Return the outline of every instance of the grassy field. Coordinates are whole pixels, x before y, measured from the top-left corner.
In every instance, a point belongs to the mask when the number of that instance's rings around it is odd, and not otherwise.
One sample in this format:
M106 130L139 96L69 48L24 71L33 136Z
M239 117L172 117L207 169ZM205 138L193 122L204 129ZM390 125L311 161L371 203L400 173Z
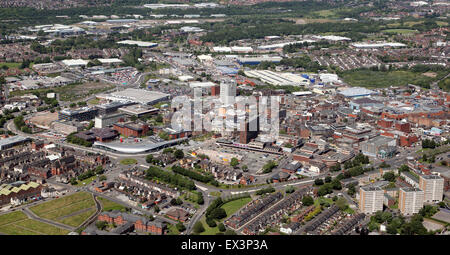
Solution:
M66 235L70 231L63 229L32 219L28 219L26 215L23 212L17 211L11 213L5 214L0 216L0 232L4 234L11 235Z
M64 229L58 228L54 226L38 221L31 219L15 223L15 225L37 232L47 235L65 235L69 233L69 231Z
M100 100L96 98L89 100L88 103L90 105L98 105L100 102Z
M67 196L50 201L30 208L34 213L40 217L44 218L65 224L70 226L77 227L82 223L88 218L96 212L95 203L93 199L92 195L86 192L80 192L72 195Z
M109 84L98 82L90 82L88 83L78 84L74 84L58 87L37 89L33 90L23 90L13 91L9 94L12 96L20 96L34 92L37 92L41 94L45 94L52 91L60 95L59 99L62 101L73 101L80 100L89 96L109 90L115 87L115 86Z
M37 215L40 216L46 213L69 205L77 202L89 199L92 199L92 195L86 192L80 192L72 195L65 196L51 201L34 206L30 208L31 211Z
M96 175L94 176L93 176L82 181L77 180L77 184L74 186L78 186L79 187L88 185L98 178Z
M169 229L168 235L179 235L180 233L176 227L175 225L171 224L169 225L168 226L168 231Z
M126 209L127 208L115 202L109 200L102 197L97 197L97 198L100 202L102 205L103 211L110 211L117 210L121 211Z
M247 197L243 198L232 201L226 203L221 206L226 212L227 214L227 218L236 212L245 205L251 201L251 198ZM215 234L220 232L217 226L213 228L209 227L206 223L206 219L204 215L201 220L201 222L203 225L205 229L206 230L200 234L203 235L215 235ZM218 222L217 221L217 225L222 222L223 222L224 219Z
M320 205L321 202L328 202L330 205L334 203L332 199L331 198L319 197L314 201L314 205L316 206Z
M0 67L7 66L9 68L19 68L21 65L21 63L9 62L0 62Z
M373 88L379 88L393 86L405 86L409 84L419 85L424 83L429 84L438 79L442 78L446 74L439 72L436 78L427 77L421 73L417 73L410 71L393 71L387 72L364 70L359 70L357 71L348 71L344 72L342 76L344 81L350 85L355 86Z
M57 221L73 227L77 227L79 226L97 211L91 207L90 209L82 213L69 217L60 220Z
M12 223L18 221L22 220L27 219L27 216L22 212L18 211L10 213L1 215L0 216L0 226L1 226Z
M387 30L383 30L380 32L387 33L404 34L410 34L419 32L417 30L405 29L385 29Z
M122 160L121 159L120 164L125 165L132 165L137 163L137 160L132 158L127 158Z

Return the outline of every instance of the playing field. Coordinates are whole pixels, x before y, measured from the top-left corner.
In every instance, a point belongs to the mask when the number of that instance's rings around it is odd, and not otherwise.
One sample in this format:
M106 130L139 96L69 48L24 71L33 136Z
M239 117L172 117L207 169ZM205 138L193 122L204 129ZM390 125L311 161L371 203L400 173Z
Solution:
M30 210L40 217L65 224L73 227L77 227L80 225L88 218L96 212L95 203L91 194L84 192L80 192L72 195L67 196L60 198L44 203L38 205L30 208Z
M26 215L22 212L18 211L17 212L7 213L9 214L0 215L0 233L10 235L66 235L70 231L63 229L32 219L28 219Z

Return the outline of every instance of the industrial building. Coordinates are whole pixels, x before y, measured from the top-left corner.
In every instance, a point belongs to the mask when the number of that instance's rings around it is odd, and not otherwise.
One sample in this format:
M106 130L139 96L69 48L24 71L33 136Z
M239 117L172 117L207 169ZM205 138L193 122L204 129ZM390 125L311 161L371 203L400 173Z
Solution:
M121 102L131 102L138 103L144 105L152 105L162 101L168 100L171 96L168 94L140 89L129 88L124 90L107 94L98 95L97 98L104 99Z
M261 56L259 57L240 57L237 59L239 64L242 65L257 65L261 63L262 62L266 62L279 63L282 59L282 57L276 56L272 57L266 56Z
M17 136L14 136L6 138L0 140L0 150L3 150L14 147L15 146L23 144L31 141L31 139L27 137Z
M309 80L299 75L294 74L290 73L277 73L272 71L264 70L253 70L251 71L246 71L244 72L246 76L259 79L264 82L272 85L279 86L284 86L288 85L293 86L305 86L309 84L310 82Z
M375 94L376 92L369 90L365 88L359 87L354 87L346 89L345 89L339 92L342 96L349 98L361 97L368 96Z
M82 107L84 108L77 109L71 110L73 109L64 109L58 112L58 120L73 121L71 120L82 121L86 121L94 119L98 112L98 109L96 109L88 107Z
M158 46L158 44L156 43L149 42L137 41L129 40L126 40L117 42L118 44L125 45L134 45L140 47L145 47L152 48Z
M87 65L89 62L85 60L79 59L65 59L67 60L62 60L62 62L65 66L70 67L76 67L87 66Z
M143 116L148 116L156 114L160 111L159 110L158 108L154 108L148 107L141 105L131 105L129 106L120 108L119 111L129 116L135 116L139 118Z

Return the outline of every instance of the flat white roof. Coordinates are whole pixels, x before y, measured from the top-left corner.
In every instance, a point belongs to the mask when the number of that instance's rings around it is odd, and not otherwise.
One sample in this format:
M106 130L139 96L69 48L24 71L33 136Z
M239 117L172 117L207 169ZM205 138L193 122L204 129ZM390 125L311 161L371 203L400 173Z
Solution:
M212 82L190 82L189 85L192 88L200 87L203 88L213 87L217 85L218 84L216 84Z
M139 41L129 40L126 40L117 42L118 44L129 45L136 45L142 47L153 47L158 45L157 43L147 42Z
M108 58L106 59L101 58L97 59L103 64L116 63L122 63L123 61L117 58Z
M67 60L68 59L64 60L63 59L62 63L67 66L81 66L85 65L84 66L88 64L88 61L80 59L71 59Z
M136 102L142 104L151 104L164 99L169 98L170 95L168 94L163 93L154 91L150 91L142 89L135 89L129 88L122 91L116 92L114 92L108 95L104 95L105 99L106 98L113 101L129 101ZM103 97L103 96L99 95L99 97Z

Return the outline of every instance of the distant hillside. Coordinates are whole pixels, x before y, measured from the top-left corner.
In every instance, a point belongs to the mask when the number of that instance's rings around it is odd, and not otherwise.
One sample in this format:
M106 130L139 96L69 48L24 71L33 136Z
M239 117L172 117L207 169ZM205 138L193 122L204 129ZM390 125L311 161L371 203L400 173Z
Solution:
M40 9L47 9L52 10L72 8L81 7L97 7L101 6L122 5L137 5L158 2L155 0L31 0L0 0L0 8L22 7L26 7Z

